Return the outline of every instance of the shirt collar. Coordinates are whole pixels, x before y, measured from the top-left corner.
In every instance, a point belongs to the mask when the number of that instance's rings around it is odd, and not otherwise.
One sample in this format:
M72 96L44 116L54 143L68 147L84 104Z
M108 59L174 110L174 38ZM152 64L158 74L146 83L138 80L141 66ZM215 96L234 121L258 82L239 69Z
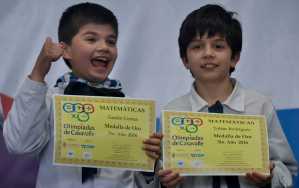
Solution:
M223 103L223 105L235 111L242 112L244 112L245 108L245 99L244 90L240 84L236 79L232 78L232 81L234 85L234 88L231 94ZM193 83L191 89L190 94L190 98L192 111L202 111L203 109L204 108L208 106L208 104L202 97L198 95L195 89L194 84Z
M84 83L92 87L97 88L103 88L110 89L121 90L122 88L120 81L112 79L107 78L107 79L101 82L96 83L92 83L77 76L72 72L68 72L66 73L60 77L58 79L56 82L55 87L57 87L64 90L70 82L79 82Z
M236 79L232 78L232 81L234 85L234 88L231 94L223 103L225 105L231 109L236 111L243 112L245 111L245 97L244 88L242 88L241 84Z
M191 87L190 95L191 105L192 111L202 111L203 108L207 106L208 106L208 104L204 99L199 96L195 89L195 84L193 83Z

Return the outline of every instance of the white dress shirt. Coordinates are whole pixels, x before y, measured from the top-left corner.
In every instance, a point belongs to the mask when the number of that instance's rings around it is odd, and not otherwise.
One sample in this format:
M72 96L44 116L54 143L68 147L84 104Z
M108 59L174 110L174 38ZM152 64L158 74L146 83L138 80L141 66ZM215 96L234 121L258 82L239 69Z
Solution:
M279 121L275 110L270 99L254 91L243 88L237 80L233 79L234 87L232 94L222 103L223 107L224 113L230 114L263 115L266 117L268 129L270 160L274 162L275 166L273 171L272 188L285 187L292 187L292 175L297 174L297 164L292 151L284 134ZM208 103L198 95L192 84L190 92L171 101L165 108L165 110L187 111L200 112L208 112ZM183 183L177 186L181 188L212 188L212 176L194 176L192 177L187 177ZM239 176L240 188L253 188L258 186L248 181L243 176ZM221 188L227 188L224 178L223 177L221 180Z

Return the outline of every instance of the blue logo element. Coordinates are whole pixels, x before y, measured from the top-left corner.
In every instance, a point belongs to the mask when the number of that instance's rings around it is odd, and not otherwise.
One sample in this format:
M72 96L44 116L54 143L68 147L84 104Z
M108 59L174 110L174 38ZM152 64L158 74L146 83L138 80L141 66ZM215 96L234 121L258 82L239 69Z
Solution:
M177 163L177 166L181 168L185 167L184 166L184 161L183 160L179 160Z

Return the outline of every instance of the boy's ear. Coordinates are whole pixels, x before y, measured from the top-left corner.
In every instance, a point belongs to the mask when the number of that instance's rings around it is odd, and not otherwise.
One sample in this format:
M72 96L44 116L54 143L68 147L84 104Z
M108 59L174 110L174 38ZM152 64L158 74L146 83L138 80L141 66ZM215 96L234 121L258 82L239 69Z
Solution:
M67 60L71 59L70 48L70 46L64 42L60 42L60 43L63 47L64 51L63 50L63 55L62 55L64 59L68 59Z

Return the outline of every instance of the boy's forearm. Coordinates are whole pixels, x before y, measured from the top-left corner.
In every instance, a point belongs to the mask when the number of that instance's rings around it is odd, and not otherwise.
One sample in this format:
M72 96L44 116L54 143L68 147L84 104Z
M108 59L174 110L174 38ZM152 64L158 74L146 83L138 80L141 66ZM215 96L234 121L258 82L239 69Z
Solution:
M32 71L30 75L29 76L30 79L34 81L40 82L44 82L45 77L46 75L49 71L51 66L51 62L49 62L39 55Z
M27 79L21 88L17 96L15 97L13 105L11 110L4 125L3 132L5 140L6 145L10 152L20 154L30 154L37 153L42 150L43 147L47 142L49 138L48 123L49 111L46 105L45 101L47 89L45 85Z

